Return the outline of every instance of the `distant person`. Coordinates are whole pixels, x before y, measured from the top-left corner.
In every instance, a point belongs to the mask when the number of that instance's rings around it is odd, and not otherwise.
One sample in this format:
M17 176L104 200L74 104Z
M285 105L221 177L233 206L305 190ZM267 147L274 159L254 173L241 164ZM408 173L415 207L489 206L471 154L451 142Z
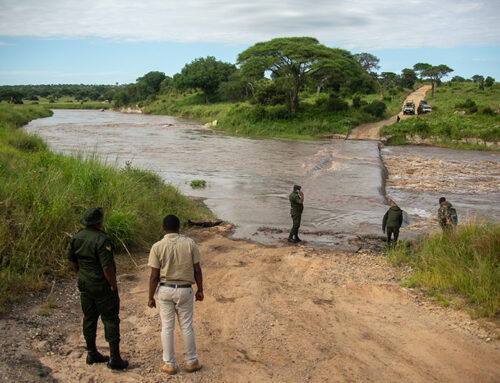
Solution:
M384 233L387 232L387 242L390 246L391 242L391 238L393 237L393 242L396 243L398 239L399 235L399 231L403 221L403 212L397 205L394 201L390 200L389 204L392 205L391 206L384 215L382 225L382 229Z
M119 309L120 303L117 286L116 271L111 242L106 233L101 230L103 223L103 208L89 208L84 213L81 222L85 227L74 235L71 239L68 254L69 263L73 271L78 274L78 286L83 314L83 333L87 346L87 353L86 364L107 363L108 368L116 370L122 370L128 367L128 361L121 358L119 347L120 338L119 323ZM105 339L110 344L110 357L100 354L96 347L96 331L99 315L104 326Z
M151 308L156 307L154 296L156 291L162 325L161 338L163 349L163 357L164 365L161 369L170 375L177 374L176 361L174 351L174 328L176 315L181 331L184 345L186 372L194 372L201 369L196 349L194 332L192 324L193 320L193 293L192 284L196 283L197 289L195 296L197 301L203 301L204 297L201 266L200 265L200 254L196 244L192 239L179 234L180 220L174 215L167 215L163 221L163 229L166 233L163 239L153 245L150 252L148 264L151 268L148 304Z
M458 218L456 210L449 201L447 201L445 197L441 197L439 200L438 220L443 232L452 230L457 226L458 222Z
M298 232L300 227L301 221L301 217L303 209L304 196L300 185L294 185L293 192L289 195L289 199L291 206L290 214L291 214L293 225L288 238L288 242L297 243L302 241L298 236Z
M397 115L396 123L399 123L400 119L401 119L399 115Z

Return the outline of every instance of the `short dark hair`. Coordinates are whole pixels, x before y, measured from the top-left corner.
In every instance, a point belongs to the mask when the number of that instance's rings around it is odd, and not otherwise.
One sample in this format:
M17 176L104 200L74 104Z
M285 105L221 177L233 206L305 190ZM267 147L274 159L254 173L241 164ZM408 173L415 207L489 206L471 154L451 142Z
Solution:
M180 227L180 222L178 217L174 215L171 214L166 216L163 220L163 227L165 230L174 231L178 231Z
M439 200L439 203L441 203L447 200L446 199L445 197L441 197Z

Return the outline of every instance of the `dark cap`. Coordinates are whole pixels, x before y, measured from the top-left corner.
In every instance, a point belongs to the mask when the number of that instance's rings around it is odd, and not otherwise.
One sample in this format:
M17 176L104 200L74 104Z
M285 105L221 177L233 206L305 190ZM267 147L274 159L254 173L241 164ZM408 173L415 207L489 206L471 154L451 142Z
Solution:
M103 209L101 208L89 208L84 212L83 217L80 222L84 225L87 226L95 225L103 221Z
M301 188L301 186L296 184L297 185L294 185L293 189L296 190L300 190Z

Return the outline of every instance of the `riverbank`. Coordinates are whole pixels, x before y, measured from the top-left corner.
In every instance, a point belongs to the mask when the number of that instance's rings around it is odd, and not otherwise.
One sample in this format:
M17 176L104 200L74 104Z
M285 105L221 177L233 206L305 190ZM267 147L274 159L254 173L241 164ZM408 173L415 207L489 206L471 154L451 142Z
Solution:
M0 109L0 224L0 307L22 292L44 288L51 279L68 274L65 253L69 237L78 230L82 213L88 206L99 206L105 208L105 229L111 237L117 252L147 247L161 235L161 220L166 212L177 214L182 222L211 217L211 212L202 208L195 202L181 195L175 187L164 184L158 175L129 166L119 169L93 156L65 156L53 153L39 137L27 134L18 128L32 119L49 116L51 112L40 106L16 106L1 104Z

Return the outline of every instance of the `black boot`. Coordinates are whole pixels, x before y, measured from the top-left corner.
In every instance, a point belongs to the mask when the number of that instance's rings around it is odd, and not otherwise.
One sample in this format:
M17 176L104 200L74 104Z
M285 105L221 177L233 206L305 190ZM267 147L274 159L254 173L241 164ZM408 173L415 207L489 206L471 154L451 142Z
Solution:
M89 366L90 365L97 363L104 363L109 361L109 357L101 354L97 350L95 343L95 339L87 341L87 349L88 353L87 355L86 362Z
M108 368L115 370L122 370L127 368L129 364L127 360L123 360L120 355L119 346L119 342L113 342L115 343L110 343L110 359L107 365Z
M295 235L294 241L297 242L301 242L302 240L297 236L299 235Z
M294 239L292 234L290 234L288 238L288 242L290 242L294 243L298 242L298 241Z

